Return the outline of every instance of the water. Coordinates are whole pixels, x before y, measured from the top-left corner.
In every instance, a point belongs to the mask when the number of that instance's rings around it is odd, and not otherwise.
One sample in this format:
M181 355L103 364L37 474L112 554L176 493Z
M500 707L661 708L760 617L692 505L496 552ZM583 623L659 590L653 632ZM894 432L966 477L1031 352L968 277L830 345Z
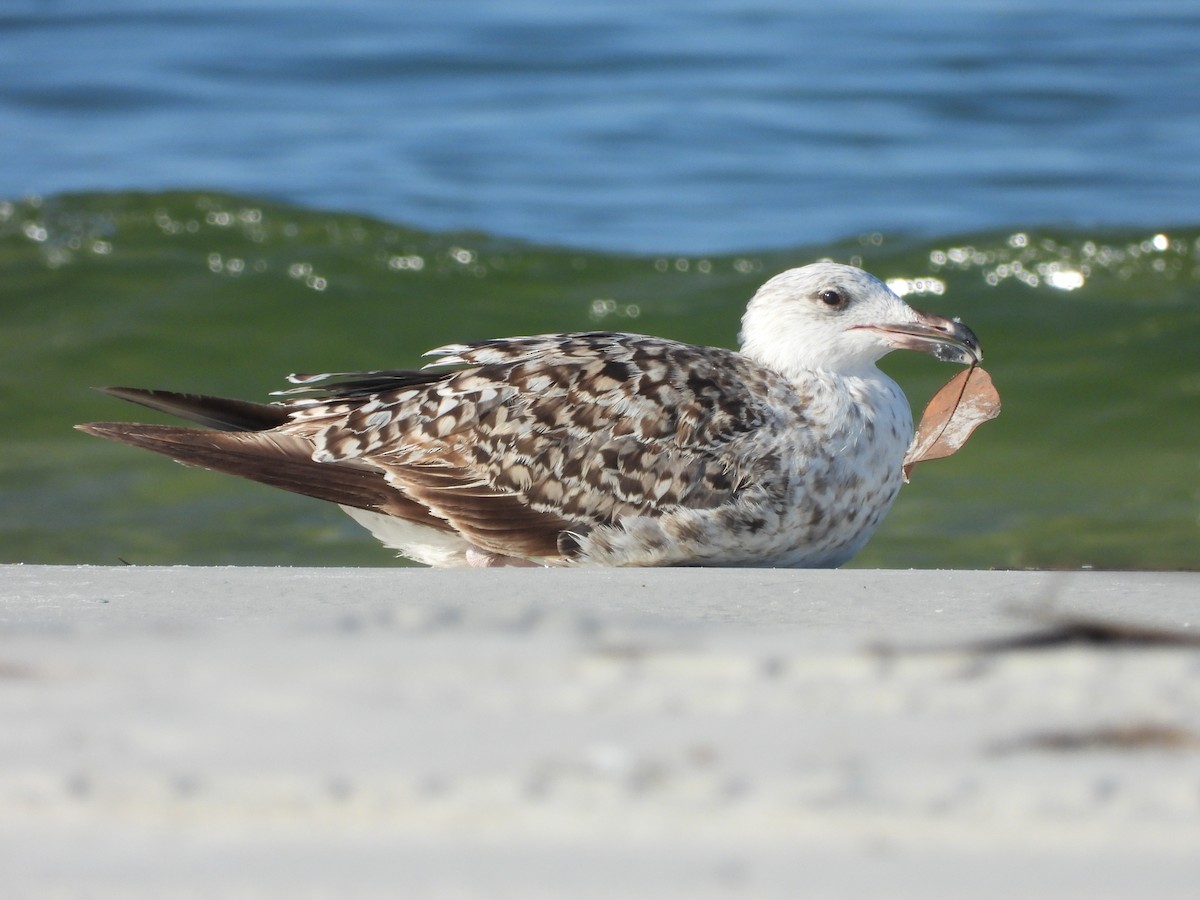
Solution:
M835 11L786 3L342 3L58 3L6 3L0 22L0 238L0 389L6 421L0 463L0 561L388 565L390 557L335 509L93 440L70 430L75 421L150 416L85 390L89 384L134 384L264 398L288 371L398 367L437 343L506 334L603 326L731 346L744 300L770 273L823 256L860 263L883 277L919 281L914 304L964 318L979 334L1006 410L953 459L923 466L857 565L1191 567L1200 566L1200 114L1200 12L1189 5L1121 2L844 4ZM918 408L954 370L929 358L886 361Z
M850 2L832 5L781 0L517 2L206 0L7 0L0 14L0 197L93 190L202 188L280 199L313 208L357 211L431 230L466 228L538 242L622 251L686 253L797 247L876 230L934 236L984 228L1059 225L1167 226L1193 223L1200 181L1200 5L1132 0Z

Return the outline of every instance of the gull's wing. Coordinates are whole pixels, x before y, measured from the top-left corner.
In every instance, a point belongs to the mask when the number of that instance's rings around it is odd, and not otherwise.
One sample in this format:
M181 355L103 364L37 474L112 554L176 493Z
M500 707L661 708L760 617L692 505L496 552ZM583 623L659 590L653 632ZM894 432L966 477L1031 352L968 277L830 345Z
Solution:
M383 471L362 460L349 460L339 464L319 463L312 458L313 445L299 435L283 433L278 428L290 419L289 410L278 404L262 404L211 396L129 388L103 388L104 393L209 427L205 429L104 421L76 426L80 431L158 453L185 464L227 473L307 496L391 516L447 531L451 530L446 520L433 517L425 507L397 491L387 480Z
M314 459L323 464L365 463L382 471L390 484L480 547L506 556L570 556L571 536L628 516L653 516L668 507L714 508L730 501L741 488L763 476L760 455L740 453L746 444L797 422L783 420L799 403L784 380L731 351L697 347L634 334L584 333L498 340L444 347L432 352L440 371L374 373L293 377L302 386L283 405L291 419L277 431L309 441Z
M76 427L87 433L162 454L182 463L235 475L296 493L448 530L446 523L431 516L427 509L396 491L379 468L360 464L324 465L311 460L311 444L298 437L275 432L213 431L164 425L150 425L130 423L93 423Z

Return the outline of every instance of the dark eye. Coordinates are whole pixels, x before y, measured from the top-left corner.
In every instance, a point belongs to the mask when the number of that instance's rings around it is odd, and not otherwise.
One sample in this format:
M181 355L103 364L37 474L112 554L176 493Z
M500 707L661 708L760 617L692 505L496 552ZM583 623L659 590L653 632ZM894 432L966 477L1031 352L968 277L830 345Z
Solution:
M843 308L846 304L846 300L842 293L837 290L832 289L828 289L819 293L818 298L826 305L832 308Z

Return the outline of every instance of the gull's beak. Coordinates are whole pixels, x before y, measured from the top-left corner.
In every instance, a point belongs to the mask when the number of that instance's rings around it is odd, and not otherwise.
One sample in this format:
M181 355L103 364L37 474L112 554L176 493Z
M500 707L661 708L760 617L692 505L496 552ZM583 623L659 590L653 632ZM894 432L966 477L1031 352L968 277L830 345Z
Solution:
M960 322L914 309L918 320L912 323L860 326L880 333L893 349L907 349L927 353L940 360L968 365L974 365L982 360L982 354L977 337L970 328Z

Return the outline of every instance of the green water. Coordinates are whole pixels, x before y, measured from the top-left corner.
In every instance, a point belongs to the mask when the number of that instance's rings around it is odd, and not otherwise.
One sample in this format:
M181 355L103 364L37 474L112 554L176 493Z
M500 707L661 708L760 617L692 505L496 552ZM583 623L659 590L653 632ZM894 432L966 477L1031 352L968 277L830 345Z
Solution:
M922 465L856 566L1200 568L1200 226L1124 232L1027 228L930 240L870 234L835 245L706 258L617 256L516 243L481 234L429 234L362 217L285 207L243 197L176 193L84 195L0 204L0 386L4 415L0 477L0 561L34 563L399 565L348 518L325 504L202 471L74 432L74 422L119 419L155 420L155 415L89 391L91 385L149 386L263 399L291 372L353 370L414 365L423 350L448 342L512 334L602 328L653 333L700 343L734 346L741 309L758 284L779 270L827 256L861 265L883 278L932 279L933 290L907 296L914 305L961 317L981 336L986 362L1005 403L1001 418L982 427L958 457ZM955 370L924 356L893 354L883 365L904 387L917 410Z

